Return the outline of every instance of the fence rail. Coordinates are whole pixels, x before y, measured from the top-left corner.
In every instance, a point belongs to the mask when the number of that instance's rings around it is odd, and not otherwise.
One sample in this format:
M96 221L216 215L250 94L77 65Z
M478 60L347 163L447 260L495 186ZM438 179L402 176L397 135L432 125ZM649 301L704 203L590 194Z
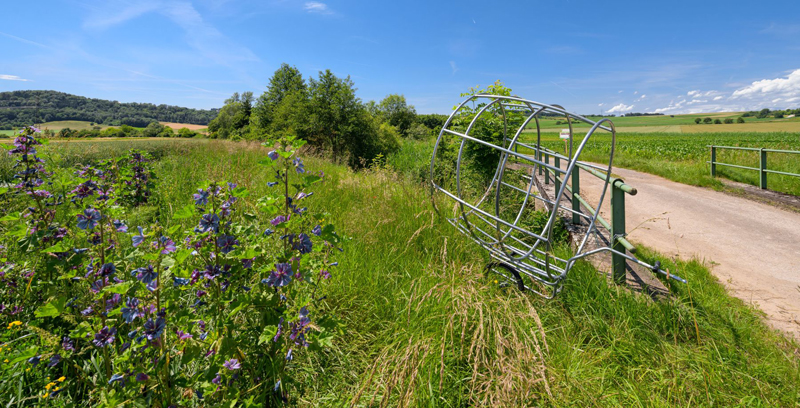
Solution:
M620 254L612 252L612 275L615 282L624 283L626 279L627 259L622 255L626 252L635 253L637 249L626 239L625 208L625 194L634 195L638 194L636 188L627 184L621 179L611 176L609 184L611 191L611 222L606 221L601 215L597 214L597 220L609 233L612 243L612 249ZM590 204L580 195L580 172L577 168L572 174L571 181L566 187L571 196L572 206L572 224L580 224L581 204L594 216L595 212ZM559 173L549 168L540 166L540 175L544 173L545 184L549 184L552 178L557 191L564 182ZM543 148L540 152L544 162L549 164L551 157L555 168L560 168L560 161L563 159L569 161L567 157L548 149ZM577 162L575 166L604 181L608 175L598 171L598 167L586 162Z
M712 177L716 177L716 167L717 165L742 169L758 171L760 176L759 179L759 187L762 189L767 189L767 174L777 174L789 176L800 177L800 174L771 170L767 169L767 153L800 154L800 151L795 151L775 149L756 148L727 146L720 146L710 145L711 153L711 160L706 163L710 163ZM716 160L717 149L752 151L760 153L759 168L738 165L727 163L723 163Z

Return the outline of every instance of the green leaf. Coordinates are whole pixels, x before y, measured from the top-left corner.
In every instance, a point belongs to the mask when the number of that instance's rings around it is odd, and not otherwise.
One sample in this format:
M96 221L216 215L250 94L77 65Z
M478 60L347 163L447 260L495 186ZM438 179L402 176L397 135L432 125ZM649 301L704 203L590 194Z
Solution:
M10 190L6 187L0 187L0 194L4 194Z
M132 280L127 282L119 283L114 285L108 286L103 289L103 293L108 293L125 294L130 288L134 283Z
M161 262L161 266L166 267L164 268L169 268L175 265L176 261L171 257L164 257Z
M32 346L21 353L17 357L10 361L9 365L12 365L17 363L28 359L36 355L38 351L38 347L36 346Z
M195 214L195 210L194 205L190 204L188 204L182 208L174 213L173 215L173 219L177 220L190 218L194 216Z
M315 183L323 179L322 178L322 177L315 175L311 174L307 174L302 178L304 178L304 182L307 186L308 185Z
M277 325L269 325L265 326L263 331L259 337L258 346L269 341L272 341L274 337L277 333Z
M75 329L70 332L70 337L76 339L85 337L85 335L91 332L91 327L88 322L83 321Z
M61 252L65 252L67 250L60 244L62 243L58 243L56 244L43 250L42 251L42 252L47 253Z
M66 297L60 297L42 306L35 311L35 317L54 317L60 315L64 310L67 299Z
M240 186L236 188L232 191L232 195L235 197L243 198L249 196L250 194L249 190L245 187Z
M258 164L264 166L273 166L275 163L275 161L268 158L266 158L258 161Z
M335 232L335 227L331 224L327 224L322 230L321 234L321 238L329 242L335 243L339 243L341 240L339 236Z
M183 249L181 250L176 252L175 255L175 260L177 264L182 264L186 259L189 255L191 255L192 250L188 249Z
M19 220L19 215L16 215L8 214L0 218L0 221L12 221Z

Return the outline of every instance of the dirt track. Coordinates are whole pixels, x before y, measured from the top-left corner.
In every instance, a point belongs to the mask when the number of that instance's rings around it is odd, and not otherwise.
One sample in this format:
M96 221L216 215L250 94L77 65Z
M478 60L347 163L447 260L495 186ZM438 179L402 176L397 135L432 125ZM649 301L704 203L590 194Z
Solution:
M629 170L616 168L613 172L638 189L637 196L626 196L626 221L629 233L628 239L655 249L665 255L689 259L696 257L705 261L712 271L734 296L758 307L765 312L770 325L800 338L800 214L742 198L707 189L676 183L660 177ZM602 187L601 181L594 177L581 177L581 193L593 203ZM610 214L607 197L602 212L605 219Z

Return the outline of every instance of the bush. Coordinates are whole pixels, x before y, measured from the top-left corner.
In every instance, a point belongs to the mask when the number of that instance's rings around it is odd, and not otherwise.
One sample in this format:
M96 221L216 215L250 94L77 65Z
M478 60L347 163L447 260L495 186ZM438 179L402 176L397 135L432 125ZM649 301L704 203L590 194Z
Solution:
M415 123L408 129L407 134L408 137L417 140L421 140L432 136L432 130L426 126L420 123Z
M745 123L745 121L743 117L741 116L736 119L737 124L738 123Z
M697 124L701 124L699 123L703 120L702 119L698 117L699 118L695 118L694 122Z
M725 118L724 121L725 124L730 124L734 123L734 120L731 118Z
M714 120L714 124L720 124L723 122L718 118Z
M709 124L712 123L712 119L709 117L707 117L703 119L703 121L705 124Z

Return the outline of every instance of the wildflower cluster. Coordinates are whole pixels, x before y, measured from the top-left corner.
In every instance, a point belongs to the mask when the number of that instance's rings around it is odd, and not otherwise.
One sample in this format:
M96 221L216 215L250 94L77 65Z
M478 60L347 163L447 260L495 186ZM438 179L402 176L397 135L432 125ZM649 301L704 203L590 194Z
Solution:
M292 391L302 387L295 379L296 367L309 351L330 345L336 323L326 312L324 296L340 241L333 226L325 223L327 215L309 210L310 188L324 178L307 170L296 152L303 142L290 137L275 142L261 163L275 176L265 196L252 201L249 190L233 183L208 182L198 187L187 205L176 210L168 222L131 225L125 220L134 206L146 204L154 191L154 179L147 155L135 151L127 158L102 162L95 166L80 165L72 174L60 175L51 193L41 189L51 175L35 155L35 130L28 128L10 153L18 156L19 199L31 204L24 214L0 218L4 236L16 238L11 251L0 246L0 316L9 319L0 341L12 344L11 359L0 366L26 375L20 381L40 380L35 397L49 399L68 398L112 405L127 403L156 406L216 405L235 400L248 400L257 405L273 405L292 398Z

